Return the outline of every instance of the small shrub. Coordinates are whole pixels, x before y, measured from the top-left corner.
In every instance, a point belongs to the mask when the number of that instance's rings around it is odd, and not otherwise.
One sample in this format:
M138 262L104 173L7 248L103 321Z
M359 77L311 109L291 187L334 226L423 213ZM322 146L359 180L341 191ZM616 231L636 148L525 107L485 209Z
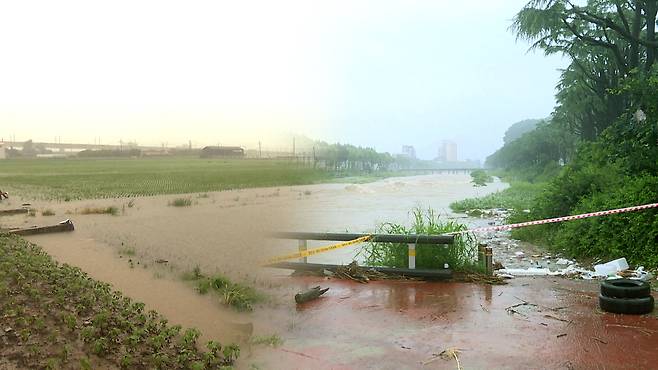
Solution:
M82 209L79 213L84 215L95 214L107 214L115 216L119 214L119 209L115 206L111 206L107 207L99 207L101 208L93 207L87 207Z
M258 345L265 345L273 347L277 347L283 344L283 339L279 336L275 334L267 336L256 336L254 337L250 340L251 344Z
M55 212L54 211L50 209L47 209L42 211L42 216L54 216L55 214Z
M169 201L169 206L180 207L187 207L192 205L192 200L189 198L177 198L170 202Z
M487 174L487 172L481 169L476 169L478 170L473 170L470 175L471 175L473 186L479 187L480 186L486 186L487 183L489 183L493 182L493 177Z
M134 247L128 246L124 246L126 247L122 247L119 251L119 254L129 256L135 256L136 252Z

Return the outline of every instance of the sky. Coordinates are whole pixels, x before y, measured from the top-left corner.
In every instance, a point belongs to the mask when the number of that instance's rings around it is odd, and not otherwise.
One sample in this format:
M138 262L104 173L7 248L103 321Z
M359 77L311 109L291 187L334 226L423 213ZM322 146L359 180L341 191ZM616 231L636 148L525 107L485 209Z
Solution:
M116 144L120 141L135 141L143 145L233 145L252 147L260 140L264 148L287 150L292 134L327 141L374 147L380 151L400 153L402 145L413 145L421 158L433 159L443 139L456 142L461 159L483 159L502 145L502 136L509 125L522 119L547 117L554 107L554 88L566 60L556 56L546 57L540 52L528 52L528 44L508 30L514 15L527 0L419 1L354 0L204 1L123 1L100 2L84 0L38 1L0 1L0 139Z

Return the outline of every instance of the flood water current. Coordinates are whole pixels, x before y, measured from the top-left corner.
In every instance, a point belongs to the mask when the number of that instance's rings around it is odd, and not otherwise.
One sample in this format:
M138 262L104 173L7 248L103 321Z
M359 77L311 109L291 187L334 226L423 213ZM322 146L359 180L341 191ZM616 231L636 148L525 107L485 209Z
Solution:
M447 219L454 219L471 227L486 225L486 220L471 218L464 218L464 215L454 214L449 207L450 203L467 198L482 196L504 189L509 185L498 180L483 187L473 187L469 174L438 174L419 176L391 178L365 184L324 184L311 187L311 199L297 204L291 222L296 231L323 232L375 232L381 223L390 222L411 226L411 212L416 206L424 209L431 208L438 214ZM309 257L309 262L342 264L361 259L356 257L359 246L353 246L316 255ZM309 248L330 244L333 242L309 242Z

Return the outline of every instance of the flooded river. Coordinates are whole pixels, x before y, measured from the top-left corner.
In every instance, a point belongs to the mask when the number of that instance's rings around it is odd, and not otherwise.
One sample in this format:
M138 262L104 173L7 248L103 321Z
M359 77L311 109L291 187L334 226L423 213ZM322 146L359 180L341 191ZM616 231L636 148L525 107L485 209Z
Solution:
M475 187L470 183L471 177L467 174L443 174L434 175L391 178L367 184L327 184L310 187L311 196L306 200L295 205L290 222L295 231L330 232L375 232L379 224L386 222L392 222L409 226L411 222L410 212L414 207L431 208L446 219L455 218L470 226L481 226L487 222L480 219L466 218L462 215L455 215L449 208L450 203L467 198L481 196L505 189L508 185L498 180L484 187ZM352 261L359 246L354 246L310 257L308 262L346 264ZM327 245L326 242L309 242L309 246Z

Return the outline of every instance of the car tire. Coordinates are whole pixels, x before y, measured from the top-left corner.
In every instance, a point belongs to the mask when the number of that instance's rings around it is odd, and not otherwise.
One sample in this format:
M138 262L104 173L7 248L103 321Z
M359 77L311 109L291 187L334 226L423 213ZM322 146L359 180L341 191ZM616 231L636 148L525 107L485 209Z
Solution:
M628 279L613 279L611 280L605 280L601 283L600 290L601 295L612 298L645 298L651 295L650 285L647 281Z
M652 296L640 298L615 298L607 297L601 294L599 296L599 305L602 310L608 312L622 314L646 314L652 312L654 308L654 299Z

